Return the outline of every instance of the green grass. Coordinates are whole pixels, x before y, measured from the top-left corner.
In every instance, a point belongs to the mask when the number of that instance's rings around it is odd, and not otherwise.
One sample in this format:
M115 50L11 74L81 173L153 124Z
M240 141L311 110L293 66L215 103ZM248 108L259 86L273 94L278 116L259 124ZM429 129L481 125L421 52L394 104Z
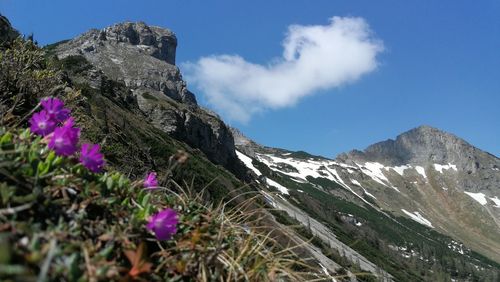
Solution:
M34 87L31 92L23 92L24 107L18 108L7 118L0 119L0 281L129 281L138 280L159 281L201 281L230 280L271 281L286 279L292 281L305 281L311 277L310 271L320 274L291 249L285 247L273 237L280 231L261 228L273 224L263 220L265 211L261 210L259 202L240 193L256 191L250 186L246 186L229 172L207 160L203 153L176 140L151 125L130 98L130 91L121 83L104 78L98 90L90 87L86 77L89 66L83 57L69 57L63 60L49 59L33 66L35 74L52 74L64 72L69 76L65 84L57 85L71 88L57 93L71 109L77 125L82 129L81 142L100 143L107 162L105 174L91 174L78 162L77 157L59 157L46 148L46 142L24 130L34 105L48 93L40 93L40 87ZM172 207L179 212L180 225L172 240L158 241L144 226L151 214L165 207ZM20 64L1 64L12 73L17 73L17 67L24 68L18 54L32 54L43 60L42 52L31 45L26 45L7 56L0 54L0 58L17 60ZM144 191L141 180L145 172L156 170L163 188L153 191ZM21 78L29 85L37 84L30 74ZM237 201L227 204L227 200L240 195ZM48 65L60 69L47 70ZM10 91L14 97L22 94Z

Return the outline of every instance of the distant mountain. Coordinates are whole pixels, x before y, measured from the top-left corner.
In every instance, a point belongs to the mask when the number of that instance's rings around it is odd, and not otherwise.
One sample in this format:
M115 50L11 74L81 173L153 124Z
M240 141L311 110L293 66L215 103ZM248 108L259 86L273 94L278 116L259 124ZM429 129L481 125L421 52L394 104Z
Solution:
M362 187L371 187L370 193L378 197L376 201L381 208L396 213L405 213L413 218L417 213L439 231L466 242L472 248L482 252L499 261L500 257L500 159L473 146L456 136L428 126L422 126L399 135L395 140L389 140L372 145L362 152L356 151L339 155L336 160L343 163L352 165L361 169L354 173L344 172L340 176L358 181ZM361 190L358 186L357 191Z
M233 130L240 158L255 172L265 179L268 185L275 188L288 203L308 212L311 217L328 222L333 225L340 223L332 217L342 215L345 221L360 225L359 232L374 232L391 248L402 250L399 255L424 258L430 249L434 248L434 256L445 248L457 255L473 259L475 252L481 253L500 264L500 159L471 145L454 135L428 126L421 126L399 135L395 140L383 141L370 146L364 151L353 151L341 154L334 160L301 152L295 152L261 146ZM423 226L417 229L402 218L407 218ZM371 216L359 209L369 209ZM395 225L407 226L401 230ZM381 216L389 220L379 221ZM416 241L413 236L422 237ZM446 236L441 239L438 233ZM368 240L363 236L359 239ZM435 241L441 242L434 246Z

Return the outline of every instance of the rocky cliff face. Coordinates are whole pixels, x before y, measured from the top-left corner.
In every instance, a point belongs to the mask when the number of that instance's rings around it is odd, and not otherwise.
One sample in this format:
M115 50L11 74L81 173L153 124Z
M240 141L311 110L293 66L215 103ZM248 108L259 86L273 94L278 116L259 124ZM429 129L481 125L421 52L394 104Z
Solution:
M0 45L1 45L6 42L10 41L18 37L19 33L14 29L12 27L8 19L0 14Z
M175 62L177 39L174 33L167 29L147 25L142 22L126 22L107 27L101 30L91 30L69 41L58 44L55 48L55 53L60 59L72 56L82 56L98 70L114 80L122 82L131 89L141 110L150 120L153 125L195 148L201 149L211 161L224 166L239 176L245 169L236 157L233 137L229 129L217 115L198 106L194 94L189 91ZM88 83L99 88L99 81Z
M162 93L176 101L196 106L196 100L193 94L188 91L179 70L175 65L175 57L177 42L175 34L170 30L157 27L151 27L142 22L127 22L107 27L101 30L93 29L68 42L61 44L57 47L58 58L81 55L111 78L115 80L122 81L128 86L140 92L151 91Z

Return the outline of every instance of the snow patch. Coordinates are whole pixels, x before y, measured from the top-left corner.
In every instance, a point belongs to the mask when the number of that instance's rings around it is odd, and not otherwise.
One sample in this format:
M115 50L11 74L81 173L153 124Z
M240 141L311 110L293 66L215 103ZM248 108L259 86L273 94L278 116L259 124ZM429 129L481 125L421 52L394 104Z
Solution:
M471 197L482 205L484 205L483 206L487 204L487 202L485 194L481 193L477 193L469 192L465 191L466 194Z
M490 198L495 204L495 206L493 207L500 208L500 199L498 199L495 195L495 198Z
M265 164L275 171L278 171L289 176L305 180L307 176L309 176L317 178L321 177L325 178L325 176L319 173L321 166L328 166L328 161L303 160L299 160L291 158L282 158L277 156L271 155L267 155L257 154L258 159ZM291 166L295 168L298 172L283 171L275 167L279 163L284 163Z
M350 180L352 184L362 187L361 186L361 185L358 181L351 179Z
M425 174L425 170L424 168L420 166L416 166L415 168L417 172L418 173L422 175L425 179L427 179L426 172Z
M404 175L404 171L411 168L411 166L407 165L401 165L403 166L389 167L385 168L388 170L388 169L392 169L402 176Z
M289 195L288 189L280 184L272 180L273 179L266 178L266 180L267 184L274 187L278 189L281 193Z
M353 182L353 184L362 188L365 194L375 199L378 199L375 196L367 191L366 190L365 188L361 186L361 185L358 181L351 179L350 180L352 184Z
M434 165L435 170L441 173L443 173L443 169L446 170L452 169L456 171L458 171L456 165L454 165L450 163L447 164L449 165L445 165L435 164Z
M249 157L245 155L237 150L236 151L237 157L250 169L256 174L259 176L263 174L258 170L258 169L254 167L252 163L252 159Z
M363 165L362 165L357 164L360 168L363 173L369 176L375 181L385 186L389 186L387 184L382 181L390 182L388 180L382 172L382 168L384 168L385 167L381 164L376 162L368 162Z
M374 195L366 191L367 190L363 188L364 193L369 196L375 199L377 199Z
M414 213L409 212L404 209L400 209L413 220L429 227L434 228L431 222L423 217L419 212L412 212Z
M263 174L258 170L258 169L254 167L252 163L252 159L244 154L236 150L237 157L250 169L254 172L259 176ZM266 178L266 182L267 184L276 188L282 193L288 195L289 193L287 188L272 180L273 179Z

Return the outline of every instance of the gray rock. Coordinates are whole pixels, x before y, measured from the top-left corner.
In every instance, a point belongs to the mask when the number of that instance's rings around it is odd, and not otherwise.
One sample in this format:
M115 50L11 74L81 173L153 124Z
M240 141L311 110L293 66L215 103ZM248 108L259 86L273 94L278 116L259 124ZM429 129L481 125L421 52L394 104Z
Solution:
M233 137L229 129L217 115L198 106L194 94L188 90L179 69L175 64L175 56L177 41L175 34L170 30L158 27L149 26L142 22L126 22L107 27L101 30L93 29L69 41L59 44L55 48L55 54L61 59L70 56L82 56L92 65L111 79L122 82L131 89L141 110L155 126L187 144L204 152L211 161L224 166L236 174L246 171L236 156ZM96 80L94 88L100 84Z
M363 151L354 150L346 154L342 154L337 157L338 162L351 163L356 162L361 163L369 161L372 162L378 162L388 166L396 166L410 164L425 167L435 164L446 164L450 163L456 165L458 169L461 173L457 175L457 181L464 190L474 192L486 192L487 195L495 195L499 192L500 186L500 175L497 170L500 168L500 159L493 155L483 151L473 146L462 139L454 135L429 126L420 126L400 135L394 140L391 139L371 145Z
M177 101L196 106L195 96L187 90L186 84L183 80L179 70L175 65L175 56L177 41L174 33L169 30L156 27L150 27L142 22L134 23L126 22L99 30L93 29L74 39L57 46L56 51L59 58L64 58L70 56L84 56L89 62L103 71L109 77L115 80L122 81L129 87L133 89L146 89L159 91Z
M0 45L1 45L7 42L11 41L20 36L20 35L11 25L7 18L3 16L0 13Z

